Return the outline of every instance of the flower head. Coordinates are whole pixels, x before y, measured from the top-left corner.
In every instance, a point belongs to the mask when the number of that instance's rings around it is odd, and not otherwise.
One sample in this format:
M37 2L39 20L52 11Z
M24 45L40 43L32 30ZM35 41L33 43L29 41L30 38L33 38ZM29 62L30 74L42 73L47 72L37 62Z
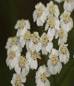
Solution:
M28 30L30 30L30 24L28 20L20 19L22 20L18 20L15 26L15 29L17 29L17 37L25 36L24 35Z
M14 45L15 45L19 44L16 42L18 42L18 38L15 36L16 37L12 37L8 38L5 48L8 49Z
M66 44L62 44L64 45L60 45L59 48L59 56L60 62L64 63L65 65L69 60L70 56L69 51Z
M16 64L17 65L19 57L20 57L20 53L21 53L18 47L18 46L15 45L13 46L12 47L8 49L7 54L7 56L6 61L7 67L8 65L10 70L14 68L15 68Z
M34 52L28 51L26 54L26 58L28 61L29 65L31 69L37 69L38 65L37 59L41 59L41 57L39 53L38 52Z
M48 71L45 65L42 66L41 65L36 73L36 77L34 78L36 78L36 82L37 86L41 86L39 85L44 86L50 86L50 81L49 83L48 78L50 75L48 72Z
M18 74L22 73L21 74L22 76L26 78L26 77L29 72L29 65L27 60L24 56L20 56L20 57L16 66L15 67L15 72Z
M71 12L74 10L74 0L65 0L64 3L64 7L63 5L64 9L65 10Z
M60 30L58 32L58 37L59 37L58 41L58 45L63 44L67 42L68 34L65 30L66 29L60 28Z
M60 24L62 28L64 28L66 32L69 32L73 27L73 21L71 17L70 16L71 13L67 11L65 11L61 14L60 19Z
M57 5L52 2L54 1L50 1L47 5L48 16L51 16L58 17L60 13L59 10L58 6Z
M53 48L53 44L50 37L47 37L49 36L45 33L43 33L40 39L42 48L41 47L42 53L42 54L46 54L47 56L48 52L49 54L52 48Z
M15 74L17 73L13 74L13 76L11 82L12 86L24 86L24 84L26 80L27 79L22 78L21 74Z
M45 6L40 2L41 3L39 3L35 6L35 10L33 14L33 19L35 23L36 21L38 26L43 26L44 23L47 17L46 10Z
M54 74L60 73L61 69L62 69L62 65L59 60L58 55L58 51L56 49L52 49L52 51L50 55L49 54L49 59L47 63L48 67L48 70L51 75L56 75Z

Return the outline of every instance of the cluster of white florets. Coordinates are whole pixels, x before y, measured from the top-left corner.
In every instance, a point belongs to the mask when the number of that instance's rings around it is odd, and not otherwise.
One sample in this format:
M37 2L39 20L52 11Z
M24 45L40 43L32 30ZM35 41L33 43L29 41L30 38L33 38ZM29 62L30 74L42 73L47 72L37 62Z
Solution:
M44 26L44 31L40 37L40 34L36 31L32 33L31 32L30 30L31 28L29 20L23 20L25 19L18 20L15 26L15 28L17 31L16 36L8 38L7 45L6 43L7 54L6 63L10 70L14 69L15 71L15 72L11 81L12 86L24 86L24 84L26 81L26 77L30 71L30 69L35 70L39 70L36 73L35 79L36 83L36 86L50 86L50 81L47 79L52 75L56 75L54 74L60 73L60 72L62 68L62 64L66 64L69 61L70 55L68 48L67 40L68 36L68 32L73 28L73 21L71 17L71 13L73 10L74 9L73 4L74 4L73 0L54 0L58 2L58 3L62 3L60 2L64 1L64 11L61 15L60 13L58 5L57 5L52 1L48 2L46 6L40 2L35 7L35 9L33 13L33 19L35 23L36 21L37 26ZM39 60L43 60L43 59L41 54L46 55L45 58L48 58L47 63L47 67L45 64L40 66L39 64L38 66L38 58ZM55 44L53 42L54 39L56 39L58 40L58 44L59 48L58 49L54 48L53 44L54 46ZM26 49L25 56L21 54L22 51L25 46Z

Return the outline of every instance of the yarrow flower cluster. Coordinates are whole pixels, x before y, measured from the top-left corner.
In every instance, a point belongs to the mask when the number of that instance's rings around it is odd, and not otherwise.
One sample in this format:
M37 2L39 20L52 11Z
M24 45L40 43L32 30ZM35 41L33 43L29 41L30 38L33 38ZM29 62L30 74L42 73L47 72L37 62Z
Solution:
M33 32L31 32L31 26L29 20L23 20L25 19L18 20L15 26L15 28L17 31L16 36L8 38L7 45L6 43L7 54L6 63L10 70L14 69L15 73L13 75L11 82L12 86L24 86L24 83L26 83L27 78L26 78L31 69L33 70L37 70L35 78L36 86L50 86L50 82L48 78L52 75L56 75L57 73L59 74L62 68L62 64L66 64L69 61L70 55L68 48L67 40L68 36L68 32L73 28L73 21L71 17L71 13L74 9L74 1L72 0L54 0L59 3L64 2L64 7L63 5L64 10L62 14L60 14L59 6L52 1L48 2L46 6L40 2L35 6L35 9L33 13L33 20L37 25L39 27L43 26L44 28L44 32L40 35L37 31ZM40 61L43 60L42 55L45 55L45 58L47 58L47 65L39 65L38 63L39 59ZM54 39L58 40L58 49L54 48L55 43L54 45L53 41ZM26 54L24 51L25 57L22 53L24 46L26 49Z

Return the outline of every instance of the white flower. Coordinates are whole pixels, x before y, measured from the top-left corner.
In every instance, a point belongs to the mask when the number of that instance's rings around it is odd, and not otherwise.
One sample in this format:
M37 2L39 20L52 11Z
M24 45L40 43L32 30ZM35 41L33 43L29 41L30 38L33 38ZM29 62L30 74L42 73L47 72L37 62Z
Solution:
M47 21L46 25L45 26L45 30L48 30L47 34L49 38L49 39L53 40L54 36L56 39L56 33L58 32L60 23L59 19L52 16L50 16Z
M59 10L59 9L57 5L52 2L54 1L50 1L47 5L47 9L46 7L48 16L51 16L58 17L60 13Z
M51 16L50 15L45 26L45 30L54 29L54 30L57 29L58 31L60 23L58 18Z
M18 74L14 73L11 81L12 86L24 86L24 84L26 81L27 80L20 75L22 74Z
M34 22L36 22L38 26L43 26L43 24L44 24L47 17L46 9L44 5L40 2L41 3L39 3L35 6L35 10L33 14L33 18Z
M17 36L20 37L24 35L26 31L30 30L30 24L28 20L20 19L22 20L18 20L15 26L15 29L19 30L17 32Z
M74 10L74 0L65 0L64 3L64 10L71 12Z
M41 46L39 34L38 32L33 32L35 33L31 34L31 39L29 43L29 48L32 52L33 51L39 52L41 50Z
M62 69L62 65L58 58L58 51L56 49L52 49L52 51L50 55L49 54L49 59L47 63L48 67L48 70L51 75L56 75L54 74L60 73L61 69Z
M59 32L58 30L58 37L59 37L58 41L58 45L63 44L67 42L68 34L63 28L60 28Z
M62 29L63 27L65 31L68 32L73 28L73 21L71 17L70 16L71 13L66 11L64 11L60 17L60 22Z
M21 73L23 76L23 77L27 77L26 76L29 72L29 66L28 62L25 57L21 56L20 57L18 61L18 63L15 67L15 72L19 74Z
M17 44L17 37L15 36L16 37L12 37L8 38L5 48L8 49L12 47L12 46Z
M56 2L60 3L65 0L55 0Z
M41 46L42 54L46 54L46 55L51 52L52 47L53 49L53 44L51 40L52 39L49 39L48 35L45 33L43 33L40 39L41 43L42 48Z
M64 63L65 65L69 60L70 56L69 51L66 44L62 44L64 45L60 45L59 48L59 56L60 62Z
M49 40L51 40L52 41L55 36L56 38L56 34L60 28L60 26L59 28L60 22L58 18L51 16L50 16L47 21L46 25L45 26L45 30L48 30L47 33Z
M26 58L28 62L31 69L37 69L38 65L37 59L41 59L40 54L40 53L29 51L26 53Z
M14 68L18 63L18 60L20 55L20 51L18 47L18 46L15 45L13 46L12 47L8 49L7 53L7 57L6 61L7 67L8 65L10 70Z
M21 45L20 40L18 37L15 36L13 37L8 38L8 40L5 47L7 49L11 48L13 46L17 46L21 53L22 49L23 48L19 45ZM21 38L22 38L22 37L21 36ZM23 45L23 42L22 43Z
M31 35L30 31L26 31L24 35L20 37L19 38L18 44L19 44L22 49L26 44L26 46L27 50L29 46L30 45L28 45L30 41Z
M42 66L41 65L36 73L36 78L35 76L36 80L36 86L50 86L50 82L49 82L48 78L50 75L48 72L48 71L45 65Z

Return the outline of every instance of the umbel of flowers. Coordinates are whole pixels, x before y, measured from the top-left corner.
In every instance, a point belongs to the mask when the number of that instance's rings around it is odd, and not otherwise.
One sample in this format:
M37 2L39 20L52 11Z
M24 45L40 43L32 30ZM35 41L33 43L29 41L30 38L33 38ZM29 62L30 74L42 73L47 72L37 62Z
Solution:
M51 1L45 5L40 2L35 6L35 9L33 13L33 21L37 24L38 28L39 26L43 26L44 27L44 31L41 36L40 36L39 32L36 31L32 33L31 32L30 30L31 28L29 20L23 20L25 19L18 20L15 26L15 28L17 31L16 36L8 38L7 45L6 43L7 54L6 63L10 70L14 69L15 73L13 75L11 82L12 86L24 86L26 82L27 78L26 77L30 71L30 69L35 70L37 70L35 78L36 86L50 86L50 81L47 79L52 75L56 75L57 73L59 74L62 68L62 64L66 64L69 61L70 55L69 51L67 47L68 47L67 40L68 36L68 32L73 28L73 21L71 17L71 12L73 11L74 7L74 1L72 0L54 0L58 3L64 2L63 8L64 8L63 14L62 12L60 15L60 11L58 5ZM38 61L43 59L41 54L46 55L45 58L48 58L47 63L47 65L38 65ZM55 39L59 40L58 41L58 45L59 47L58 49L54 48L55 43L54 45L53 40ZM25 56L21 54L22 51L24 47L25 47L27 51L26 52Z

